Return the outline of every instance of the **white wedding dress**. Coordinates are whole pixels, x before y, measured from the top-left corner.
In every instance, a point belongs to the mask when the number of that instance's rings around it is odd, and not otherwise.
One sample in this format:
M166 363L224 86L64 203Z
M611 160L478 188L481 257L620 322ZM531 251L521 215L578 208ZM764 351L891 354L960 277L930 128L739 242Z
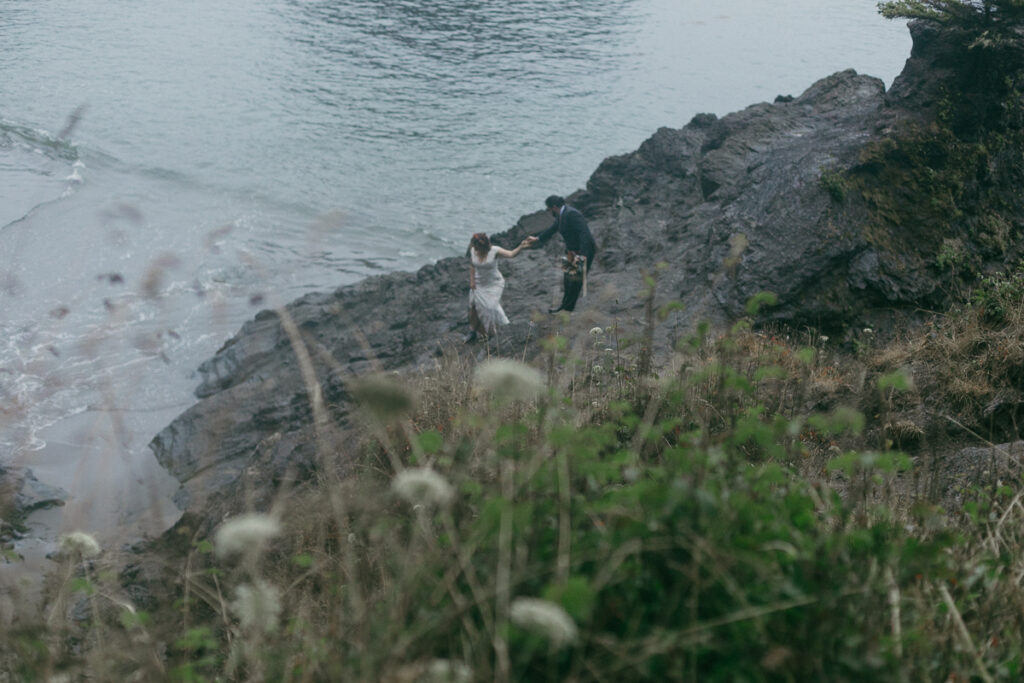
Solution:
M470 290L469 302L471 307L475 307L477 315L485 330L489 333L495 332L498 326L509 324L509 320L502 308L500 302L505 283L504 279L497 266L495 249L491 248L483 260L479 260L475 250L470 248L470 256L471 262L475 269L475 289Z

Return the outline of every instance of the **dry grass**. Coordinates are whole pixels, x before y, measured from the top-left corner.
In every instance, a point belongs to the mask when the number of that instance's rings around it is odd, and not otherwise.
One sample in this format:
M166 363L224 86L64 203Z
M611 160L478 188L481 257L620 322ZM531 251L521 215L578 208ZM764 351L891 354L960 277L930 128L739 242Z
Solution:
M930 412L947 421L951 432L968 430L979 437L990 441L1013 440L1019 435L1018 414L1024 398L1021 388L1024 377L1024 308L1018 306L1006 309L997 322L991 321L982 306L971 306L937 316L917 334L884 350L872 359L872 367L883 372L899 367L912 368L919 397Z

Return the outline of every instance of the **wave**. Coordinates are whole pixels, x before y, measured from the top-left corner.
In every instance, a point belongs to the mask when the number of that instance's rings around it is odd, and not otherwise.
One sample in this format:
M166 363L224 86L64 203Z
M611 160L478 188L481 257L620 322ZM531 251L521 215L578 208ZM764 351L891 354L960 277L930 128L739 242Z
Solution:
M25 147L32 150L41 150L53 157L74 162L79 159L77 146L67 137L56 136L43 129L35 128L4 119L0 119L0 145L5 146L12 144ZM65 128L68 132L74 127L70 125Z
M0 165L5 171L5 187L0 188L0 195L6 215L0 215L0 231L6 231L25 222L45 207L54 204L71 195L84 181L83 171L85 166L81 159L78 147L63 133L55 135L44 129L0 118ZM75 128L71 120L64 130L69 134Z

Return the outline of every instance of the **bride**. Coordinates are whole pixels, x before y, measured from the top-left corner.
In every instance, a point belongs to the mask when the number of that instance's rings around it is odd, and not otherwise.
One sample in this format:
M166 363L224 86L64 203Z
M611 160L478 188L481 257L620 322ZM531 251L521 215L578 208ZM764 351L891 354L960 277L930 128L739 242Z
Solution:
M501 306L500 301L505 283L503 276L498 269L496 260L498 256L509 258L515 257L527 244L526 239L512 251L493 245L486 233L473 233L470 244L470 277L469 318L471 330L464 343L474 343L480 335L485 337L496 332L498 325L507 325L509 321Z

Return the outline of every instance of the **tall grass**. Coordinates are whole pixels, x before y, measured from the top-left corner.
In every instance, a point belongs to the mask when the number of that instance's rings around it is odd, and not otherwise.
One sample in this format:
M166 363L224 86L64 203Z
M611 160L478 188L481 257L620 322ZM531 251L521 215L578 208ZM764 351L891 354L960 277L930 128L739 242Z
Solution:
M746 319L724 333L703 325L681 340L671 358L651 358L654 327L673 307L655 308L656 275L646 281L649 303L641 329L583 330L590 340L576 356L556 334L544 339L535 366L497 357L479 363L452 347L434 368L411 377L371 376L350 388L362 411L344 441L325 428L318 479L281 491L272 507L226 520L211 538L194 538L181 556L169 556L167 589L143 612L125 593L124 580L72 545L55 577L47 620L19 620L6 633L5 670L23 680L332 681L865 681L1020 680L1024 637L1024 490L1018 477L974 494L969 515L942 508L933 488L912 486L919 459L896 449L883 425L895 423L898 397L914 389L905 374L835 363L834 350L816 333L755 332ZM766 295L751 301L750 316L773 300ZM641 341L634 353L620 347L630 334Z

